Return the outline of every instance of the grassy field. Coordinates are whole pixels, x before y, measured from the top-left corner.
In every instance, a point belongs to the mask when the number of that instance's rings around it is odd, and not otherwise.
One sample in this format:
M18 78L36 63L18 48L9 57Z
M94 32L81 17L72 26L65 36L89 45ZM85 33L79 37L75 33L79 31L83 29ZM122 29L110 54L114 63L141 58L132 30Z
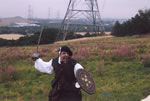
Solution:
M145 97L150 94L150 36L135 36L131 37L118 37L120 38L115 37L103 38L88 39L73 41L60 42L53 44L46 45L42 45L39 47L40 51L39 52L43 60L48 61L53 57L56 57L58 53L57 52L58 47L62 45L66 45L70 46L73 51L74 55L73 57L79 61L83 65L86 70L90 72L94 79L96 84L96 94L89 95L82 90L83 97L83 101L139 101ZM24 47L4 47L0 48L0 101L48 101L48 94L51 87L51 81L55 74L50 75L38 72L34 68L34 64L31 59L31 54L35 51L36 47L34 46L28 46Z

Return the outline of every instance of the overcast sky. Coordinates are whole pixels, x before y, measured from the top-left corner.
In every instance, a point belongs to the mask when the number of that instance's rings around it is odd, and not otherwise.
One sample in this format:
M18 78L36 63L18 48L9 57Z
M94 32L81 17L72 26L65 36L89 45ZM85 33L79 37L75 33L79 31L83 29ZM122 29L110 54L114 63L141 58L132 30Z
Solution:
M28 16L28 12L29 6L30 4L33 10L33 17L38 18L48 18L48 9L50 9L50 18L57 18L55 17L63 18L66 11L69 0L0 0L0 17L8 17L21 16L27 18ZM99 9L101 14L101 17L104 18L130 18L135 16L135 14L137 14L139 9L145 9L150 8L150 0L98 0Z

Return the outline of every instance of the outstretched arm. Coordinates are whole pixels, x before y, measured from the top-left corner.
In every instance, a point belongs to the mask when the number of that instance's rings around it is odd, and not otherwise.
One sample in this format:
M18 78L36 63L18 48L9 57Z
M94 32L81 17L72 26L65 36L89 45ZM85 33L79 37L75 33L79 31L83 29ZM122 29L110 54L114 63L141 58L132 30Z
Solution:
M74 68L74 74L76 78L76 74L77 70L82 69L84 69L83 66L78 63L77 62Z
M50 74L54 73L53 72L52 59L48 62L46 62L39 58L39 59L36 60L34 65L35 69L36 69L40 72Z
M83 66L78 63L77 63L74 68L74 74L76 78L76 74L77 70L82 69L84 69ZM76 88L80 88L80 86L78 82L76 82L75 86Z

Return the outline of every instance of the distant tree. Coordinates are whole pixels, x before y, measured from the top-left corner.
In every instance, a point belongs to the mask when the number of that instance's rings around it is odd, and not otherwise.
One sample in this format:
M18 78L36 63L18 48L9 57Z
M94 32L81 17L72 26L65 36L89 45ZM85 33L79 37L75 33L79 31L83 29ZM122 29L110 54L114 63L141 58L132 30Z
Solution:
M116 22L112 30L112 35L121 36L122 31L121 30L121 25L118 20L117 22L116 20Z
M8 41L4 39L1 39L0 37L0 46L4 46L8 44Z
M150 9L146 9L148 10L139 10L138 14L135 15L135 17L133 17L127 21L121 24L117 21L114 26L112 30L112 35L119 36L134 35L141 34L145 34L150 32Z
M40 44L48 44L53 43L56 39L56 37L58 33L58 29L50 28L46 28L48 29L44 29L41 37ZM37 32L32 36L21 37L21 38L17 40L17 45L33 45L38 43L40 32Z
M89 32L88 32L83 36L86 37L90 37L91 36Z
M83 36L79 34L75 34L74 32L69 32L66 37L66 40L75 39L80 38L84 37Z
M39 43L43 44L47 44L52 43L56 41L57 33L58 35L59 30L54 28L46 28L48 29L44 29L43 32L41 39L41 42Z
M0 46L17 46L32 45L36 45L38 43L40 32L36 32L34 35L30 36L28 36L22 37L17 40L10 40L0 39ZM41 39L40 44L48 44L52 43L56 41L56 37L58 33L58 29L50 28L46 28L45 30L44 28Z

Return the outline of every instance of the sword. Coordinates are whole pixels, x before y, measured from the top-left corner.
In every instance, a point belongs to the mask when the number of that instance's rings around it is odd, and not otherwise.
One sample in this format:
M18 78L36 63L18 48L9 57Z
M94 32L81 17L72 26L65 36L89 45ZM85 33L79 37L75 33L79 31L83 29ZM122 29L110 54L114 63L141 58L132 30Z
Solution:
M38 41L37 45L37 49L36 50L38 54L38 49L40 42L43 31L44 27L44 24L41 28L41 29Z
M40 43L41 37L43 32L44 26L42 26L41 29L40 33L39 38L36 49L36 54L35 52L32 56L32 60L35 61L37 61L35 60L39 58L38 52L38 48Z

